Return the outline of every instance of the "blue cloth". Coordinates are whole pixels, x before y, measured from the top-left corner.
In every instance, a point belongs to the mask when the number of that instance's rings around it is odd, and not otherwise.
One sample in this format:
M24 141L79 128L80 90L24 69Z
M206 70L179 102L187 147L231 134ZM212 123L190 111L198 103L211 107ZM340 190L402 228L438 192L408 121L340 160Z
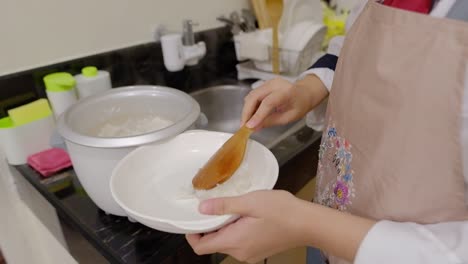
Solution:
M323 56L314 63L315 64L311 66L310 69L315 68L326 68L330 69L334 71L336 67L338 59L338 57L334 55L330 54L326 54Z
M307 251L306 262L308 264L326 264L326 262L324 259L320 250L315 248L309 247L307 247Z
M468 22L468 0L457 0L449 12L447 16L447 18L455 19L459 20L466 21Z

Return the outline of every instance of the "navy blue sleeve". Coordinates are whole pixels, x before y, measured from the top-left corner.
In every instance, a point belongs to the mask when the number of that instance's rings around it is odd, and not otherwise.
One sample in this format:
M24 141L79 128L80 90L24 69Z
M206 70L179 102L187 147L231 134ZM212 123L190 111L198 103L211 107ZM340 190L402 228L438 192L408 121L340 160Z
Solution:
M330 69L334 71L336 67L338 59L338 57L334 55L330 54L326 54L316 61L309 69L318 68L326 68Z

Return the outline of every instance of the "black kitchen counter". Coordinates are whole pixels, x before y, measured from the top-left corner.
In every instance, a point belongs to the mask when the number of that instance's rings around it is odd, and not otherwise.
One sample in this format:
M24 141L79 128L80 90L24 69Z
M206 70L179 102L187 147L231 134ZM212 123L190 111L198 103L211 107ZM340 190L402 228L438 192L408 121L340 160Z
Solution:
M194 254L182 235L169 234L151 229L138 223L132 223L125 217L107 215L94 204L81 187L72 168L48 179L44 179L28 165L20 165L15 167L56 209L59 216L81 233L110 263L213 263L214 256L198 256ZM304 128L271 150L280 162L280 175L275 189L284 189L294 193L298 191L310 180L314 177L316 170L318 148L320 143L318 134L307 128ZM295 151L289 152L284 150L294 145L296 146ZM50 181L56 181L52 185Z
M57 176L58 177L66 175L72 179L71 184L67 187L56 193L50 191L44 181L37 172L27 165L21 165L15 167L56 209L59 215L76 229L111 263L162 263L167 257L177 253L176 249L189 248L185 241L184 236L165 233L151 229L138 223L132 223L125 217L114 216L106 214L95 205L82 189L78 182L75 174L72 169L68 170Z

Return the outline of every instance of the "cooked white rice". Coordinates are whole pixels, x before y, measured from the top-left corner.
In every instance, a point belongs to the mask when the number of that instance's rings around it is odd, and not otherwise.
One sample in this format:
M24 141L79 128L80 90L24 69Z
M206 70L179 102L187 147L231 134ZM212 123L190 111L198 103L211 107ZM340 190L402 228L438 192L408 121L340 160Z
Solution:
M185 188L181 188L180 195L177 195L177 199L183 200L196 198L202 200L213 198L235 196L241 195L246 193L250 191L252 186L252 180L250 175L239 169L231 178L222 184L220 184L214 188L209 190L195 190L190 182Z
M143 115L143 116L123 118L116 120L112 120L105 123L97 129L97 133L99 137L124 137L144 134L153 131L159 130L169 126L173 124L174 122L165 119L159 116L155 115Z

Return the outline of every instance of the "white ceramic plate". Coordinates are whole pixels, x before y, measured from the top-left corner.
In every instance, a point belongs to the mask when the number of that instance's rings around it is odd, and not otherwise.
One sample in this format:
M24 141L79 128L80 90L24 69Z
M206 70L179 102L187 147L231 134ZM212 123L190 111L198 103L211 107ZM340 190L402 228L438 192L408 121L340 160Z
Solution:
M215 230L236 219L236 215L212 216L203 215L198 212L199 199L194 195L191 183L193 176L232 134L197 130L183 133L171 139L154 144L137 148L120 161L113 172L110 183L111 193L116 201L130 217L147 226L161 231L184 234L191 233L203 233ZM249 139L245 157L243 162L232 178L223 184L230 184L230 180L246 177L251 184L241 192L246 193L250 191L273 188L277 180L279 169L277 161L271 151L259 143Z

